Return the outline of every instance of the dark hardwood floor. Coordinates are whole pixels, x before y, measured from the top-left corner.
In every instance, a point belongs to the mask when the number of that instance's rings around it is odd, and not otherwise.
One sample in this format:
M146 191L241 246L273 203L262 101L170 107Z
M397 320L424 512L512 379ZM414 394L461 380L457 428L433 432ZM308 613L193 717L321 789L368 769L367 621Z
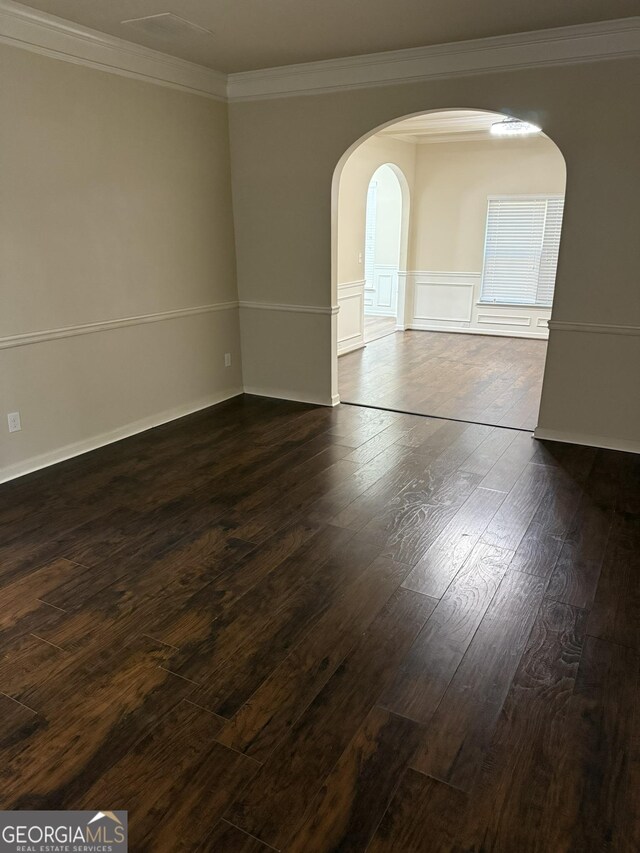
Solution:
M146 851L424 853L451 851L630 853L640 850L640 457L533 440L526 432L343 406L332 409L245 396L0 487L0 808L128 809L131 851Z
M530 430L534 430L537 424L547 343L543 340L440 332L409 331L395 333L371 342L363 349L339 357L339 388L342 401L415 413Z

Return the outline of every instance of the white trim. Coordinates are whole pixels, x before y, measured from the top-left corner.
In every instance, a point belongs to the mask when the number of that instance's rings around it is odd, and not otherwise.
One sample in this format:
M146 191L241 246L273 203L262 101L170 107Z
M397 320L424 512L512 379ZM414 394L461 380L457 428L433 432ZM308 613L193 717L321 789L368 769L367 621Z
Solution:
M452 271L429 271L421 270L408 272L413 284L413 307L410 322L419 325L426 325L435 322L466 324L461 328L465 328L472 323L474 295L480 279L480 273L464 273ZM467 297L465 306L459 306L465 314L461 316L442 316L431 313L419 312L419 302L422 296L426 296L430 288L444 288L467 288Z
M548 339L547 333L529 332L494 330L487 330L475 328L461 328L437 326L425 323L420 323L412 322L406 324L406 329L412 330L451 333L456 333L476 335L515 337L546 340Z
M61 60L219 100L238 101L326 92L503 70L567 64L636 56L640 53L640 16L614 20L408 49L227 74L98 31L10 0L0 0L0 42Z
M201 314L234 309L238 308L238 303L234 301L154 313L83 324L25 333L0 338L0 350L99 332L126 327L169 320Z
M304 394L286 389L265 388L254 386L244 386L244 393L252 395L305 403L322 406L335 406L340 402L338 394L320 399L317 396Z
M273 303L256 302L250 301L240 301L238 306L242 309L278 311L295 313L318 314L327 314L325 315L337 314L339 310L339 306L315 306Z
M338 358L349 353L362 349L366 347L366 343L361 340L360 341L345 347L340 347L337 354ZM353 337L361 338L361 335L354 335Z
M173 408L100 434L39 455L0 469L0 484L91 451L188 415L230 399L243 393L242 387L227 393L213 394L194 403Z
M481 272L476 271L472 272L442 271L418 270L410 270L401 274L406 275L428 277L435 279L452 279L452 281L446 283L453 285L467 286L467 282L462 282L456 281L456 279L467 278L481 278Z
M632 325L597 324L581 322L568 322L550 319L548 323L549 329L553 331L564 331L594 333L603 334L640 336L640 326Z
M250 100L352 89L383 84L400 83L509 69L518 69L575 63L637 55L640 50L640 16L630 18L458 42L425 47L235 73L228 75L228 98L232 101Z
M498 315L478 314L476 323L487 325L503 325L508 326L512 325L523 326L531 326L531 318L526 316L506 315Z
M364 345L364 292L366 284L364 279L338 284L337 289L338 305L340 311L337 322L337 345L338 355L353 351L360 348ZM353 325L348 326L353 333L344 335L344 324L348 320L343 310L349 302L354 300L358 303L356 307L357 319L357 328Z
M558 430L536 427L533 436L534 439L549 440L572 444L585 445L600 448L635 453L640 453L640 441L628 439L589 435L563 430Z
M346 282L338 283L337 287L338 291L356 286L363 287L366 289L366 283L364 279L359 279L361 280L357 280Z
M0 42L64 61L197 94L219 100L225 100L227 92L227 75L191 62L120 39L9 0L0 0Z

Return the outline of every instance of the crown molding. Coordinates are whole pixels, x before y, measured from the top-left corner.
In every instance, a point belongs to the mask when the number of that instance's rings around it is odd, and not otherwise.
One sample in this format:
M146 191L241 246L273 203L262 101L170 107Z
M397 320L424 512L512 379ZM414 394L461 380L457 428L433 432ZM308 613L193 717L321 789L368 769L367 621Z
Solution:
M231 102L308 94L317 94L341 90L495 71L577 63L640 55L640 16L637 17L424 47L236 73L228 75L228 97Z
M640 56L640 16L609 21L394 51L228 74L168 55L28 7L13 0L0 0L0 42L61 60L219 100L240 101L328 92L504 70L595 61Z
M0 42L32 51L39 54L117 74L220 100L226 100L227 78L225 74L97 31L9 0L0 0Z

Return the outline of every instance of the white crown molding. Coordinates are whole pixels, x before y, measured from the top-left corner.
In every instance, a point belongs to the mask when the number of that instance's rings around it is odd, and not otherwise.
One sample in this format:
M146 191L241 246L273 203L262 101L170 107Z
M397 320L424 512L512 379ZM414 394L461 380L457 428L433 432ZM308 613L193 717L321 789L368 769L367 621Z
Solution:
M580 322L568 322L550 319L548 323L549 329L553 331L562 331L616 335L621 335L640 336L640 326L631 325L596 324Z
M236 73L228 75L228 99L238 101L327 92L386 84L396 84L428 79L511 69L518 69L635 56L640 53L640 16L630 18L424 47Z
M218 303L130 317L50 329L2 337L0 339L0 350L35 344L60 339L78 336L127 327L170 320L202 314L238 308L238 302Z
M97 31L9 0L0 0L0 42L19 47L47 56L117 74L221 100L226 100L227 76L217 71Z
M23 48L50 57L220 100L238 101L326 92L502 70L584 62L640 55L640 16L623 19L381 53L235 73L229 75L80 25L9 0L0 0L0 42Z
M239 306L242 309L256 310L277 311L290 313L323 314L327 315L336 314L338 310L338 306L314 306L276 303L269 303L250 301L240 301Z

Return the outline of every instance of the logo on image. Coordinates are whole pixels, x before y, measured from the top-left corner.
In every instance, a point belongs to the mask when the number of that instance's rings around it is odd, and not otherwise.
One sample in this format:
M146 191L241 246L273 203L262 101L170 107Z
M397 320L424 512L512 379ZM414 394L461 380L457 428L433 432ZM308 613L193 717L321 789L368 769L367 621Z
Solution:
M127 811L1 811L0 816L0 853L124 853L128 850L127 837Z

